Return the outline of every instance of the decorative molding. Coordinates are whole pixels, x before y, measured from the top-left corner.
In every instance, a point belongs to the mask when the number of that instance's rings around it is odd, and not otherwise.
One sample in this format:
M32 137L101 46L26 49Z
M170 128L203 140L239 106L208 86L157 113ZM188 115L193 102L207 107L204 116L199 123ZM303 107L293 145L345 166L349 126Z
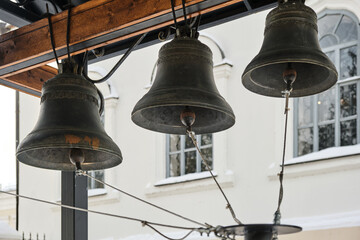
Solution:
M232 69L232 65L227 61L223 61L223 62L219 64L214 66L213 70L214 72L214 76L217 82L220 79L224 79L229 80L231 75Z
M326 229L332 229L350 227L356 227L360 226L360 211L354 211L352 212L346 212L326 215L314 216L298 218L287 219L283 219L281 223L293 225L292 224L301 226L304 231L308 231Z
M345 171L356 170L360 169L360 159L358 155L353 155L355 156L350 156L339 158L311 161L305 162L289 165L285 165L286 171L284 178L296 178L315 175L323 174L327 174L335 172ZM273 172L267 176L271 180L278 180L278 176ZM269 169L273 170L277 164L274 163L270 165Z

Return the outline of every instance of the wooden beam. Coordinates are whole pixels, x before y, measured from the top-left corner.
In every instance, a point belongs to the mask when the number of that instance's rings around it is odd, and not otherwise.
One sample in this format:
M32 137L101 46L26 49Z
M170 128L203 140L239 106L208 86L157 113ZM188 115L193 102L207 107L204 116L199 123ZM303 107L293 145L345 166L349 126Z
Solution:
M57 74L57 69L54 68L46 65L36 68L32 69L28 71L17 74L3 79L10 83L14 84L12 85L6 85L17 90L19 90L23 92L29 93L30 92L25 89L29 89L36 93L31 95L39 96L41 91L42 84L46 81L53 77Z
M76 54L135 36L142 33L157 29L172 24L171 18L162 19L161 16L171 13L170 0L92 0L71 9L71 18L70 43L72 55ZM34 23L0 36L0 77L9 79L10 76L41 66L54 60L53 56L47 19L43 19ZM67 10L51 17L53 28L56 48L61 59L66 57L66 38ZM191 13L192 16L209 12L237 3L242 2L242 0L186 0L186 6L190 7L194 5L205 4L203 8ZM181 8L181 0L176 0L176 9ZM149 25L144 22L156 20ZM131 26L133 30L127 31ZM117 34L120 30L124 30L121 33ZM137 29L132 27L137 25Z

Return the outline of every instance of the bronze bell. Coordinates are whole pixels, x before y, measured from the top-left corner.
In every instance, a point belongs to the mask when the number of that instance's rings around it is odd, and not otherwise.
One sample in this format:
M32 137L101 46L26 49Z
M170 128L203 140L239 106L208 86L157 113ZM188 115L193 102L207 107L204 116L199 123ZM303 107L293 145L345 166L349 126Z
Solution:
M40 115L36 125L32 132L21 142L17 150L17 157L20 162L33 166L42 168L69 171L75 170L75 164L81 163L82 170L95 170L113 167L121 163L122 157L120 150L113 140L107 135L100 120L99 109L99 95L94 84L88 81L78 73L82 72L72 58L60 64L58 75L44 83L42 90L41 101Z
M184 36L177 36L172 41L166 44L160 49L159 54L156 77L152 86L148 93L143 96L138 102L134 108L132 114L132 119L134 123L144 128L158 132L173 134L186 134L186 128L184 124L193 122L192 129L196 134L211 133L224 130L232 126L235 122L235 116L230 106L219 93L214 82L213 71L212 53L210 49L194 37ZM180 116L188 119L181 119Z
M334 85L337 80L337 72L335 67L328 57L322 51L319 45L317 27L317 17L314 11L305 5L303 0L283 0L279 2L278 7L272 10L267 16L263 44L260 51L246 68L242 76L242 83L248 90L265 96L280 97L287 86L283 79L283 74L289 66L296 71L297 75L295 80L292 85L291 97L300 97L315 94L324 91Z

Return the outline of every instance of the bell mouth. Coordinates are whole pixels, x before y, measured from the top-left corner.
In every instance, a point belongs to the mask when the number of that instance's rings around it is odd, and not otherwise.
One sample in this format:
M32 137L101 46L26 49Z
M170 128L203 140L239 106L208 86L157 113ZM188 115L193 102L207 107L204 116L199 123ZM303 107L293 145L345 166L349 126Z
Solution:
M91 170L98 170L110 168L119 165L122 161L122 155L120 150L110 137L102 133L82 132L77 130L51 129L52 130L44 129L43 130L35 129L22 141L18 147L16 155L18 160L23 163L35 167L54 170L71 171L76 171L76 166L71 162L69 154L71 149L81 149L84 156L84 161L81 165L82 170L86 171Z
M295 70L297 70L297 77L292 86L293 89L289 97L301 97L316 94L324 91L332 87L337 82L337 72L327 66L316 64L301 62L291 62ZM286 90L286 84L283 79L282 75L287 66L288 62L275 62L256 67L243 74L242 81L244 87L253 92L262 95L272 97L283 97L282 91ZM314 73L319 76L320 77L314 76Z
M25 164L35 167L47 169L66 171L76 171L76 166L69 160L69 152L72 148L65 147L55 146L57 147L36 148L25 150L20 151L16 154L19 161ZM122 159L118 154L114 152L110 152L106 149L101 149L95 150L79 148L83 151L85 161L81 165L81 169L85 171L92 170L100 170L109 168L114 167L121 163Z
M189 105L172 105L167 105L149 107L133 112L132 117L132 121L143 128L150 130L164 133L182 135L186 135L187 127L181 122L180 113ZM203 106L198 106L194 105L190 107L196 114L196 120L190 128L197 134L213 133L225 130L231 127L235 123L235 119L234 115L228 113L217 109L206 108ZM218 124L220 122L223 124Z
M242 76L242 82L245 88L255 93L266 96L273 97L282 97L282 91L286 89L286 84L283 79L283 74L287 67L290 62L292 67L297 73L297 77L292 86L293 89L289 97L300 97L307 96L319 93L328 89L334 85L337 82L338 74L334 65L326 55L322 51L303 47L299 49L294 47L290 48L280 49L273 49L261 50L247 66Z
M221 96L216 93L204 92L198 89L184 88L179 88L175 89L155 90L149 91L136 105L132 113L132 121L139 126L149 130L171 134L186 135L186 127L181 120L181 113L187 108L194 112L196 117L191 129L197 134L213 133L225 130L229 128L235 124L235 116L229 104ZM200 98L197 96L203 96Z

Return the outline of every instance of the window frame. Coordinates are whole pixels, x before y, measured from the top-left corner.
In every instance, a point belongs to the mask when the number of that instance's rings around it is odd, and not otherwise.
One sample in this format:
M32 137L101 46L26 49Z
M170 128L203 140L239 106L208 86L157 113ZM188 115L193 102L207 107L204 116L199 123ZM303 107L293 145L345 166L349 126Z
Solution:
M202 161L201 157L199 153L194 146L190 148L185 148L185 142L187 135L178 135L180 138L180 150L176 151L170 152L170 135L172 134L166 134L166 169L165 178L175 177L179 177L187 175L185 172L186 164L185 158L185 154L186 152L195 151L196 153L196 172L194 173L200 173L205 171L201 171L201 167ZM170 155L172 154L180 154L180 175L178 176L170 176ZM207 148L211 148L212 156L214 156L213 143L214 145L214 134L210 134L212 135L212 139L211 144L203 145L201 145L201 135L196 135L196 140L200 149L201 150ZM214 162L214 158L211 163L211 167L213 171ZM195 174L193 173L187 173L190 174Z
M340 51L351 46L357 45L357 76L347 78L340 80L339 76L337 82L334 86L335 90L335 115L334 120L329 120L319 124L318 117L318 109L317 105L319 94L311 96L313 114L312 119L312 123L305 126L298 127L299 122L298 120L299 100L295 97L293 104L294 109L293 118L294 129L293 140L293 157L300 157L298 154L298 133L299 129L312 128L313 132L313 149L309 154L319 151L319 126L333 122L335 125L334 130L335 132L334 147L341 147L341 128L340 123L344 121L356 118L357 136L357 144L360 144L360 135L359 131L360 127L360 59L360 20L352 13L345 10L325 10L318 14L318 20L327 15L335 14L349 17L357 24L357 40L347 42L328 47L321 49L325 53L334 51L335 55L335 60L334 64L340 76ZM340 113L340 87L346 85L352 84L356 83L357 104L356 109L356 116L341 118ZM337 27L335 27L332 33L325 33L319 40L330 34L333 34L337 29L343 17L341 17L337 23Z

